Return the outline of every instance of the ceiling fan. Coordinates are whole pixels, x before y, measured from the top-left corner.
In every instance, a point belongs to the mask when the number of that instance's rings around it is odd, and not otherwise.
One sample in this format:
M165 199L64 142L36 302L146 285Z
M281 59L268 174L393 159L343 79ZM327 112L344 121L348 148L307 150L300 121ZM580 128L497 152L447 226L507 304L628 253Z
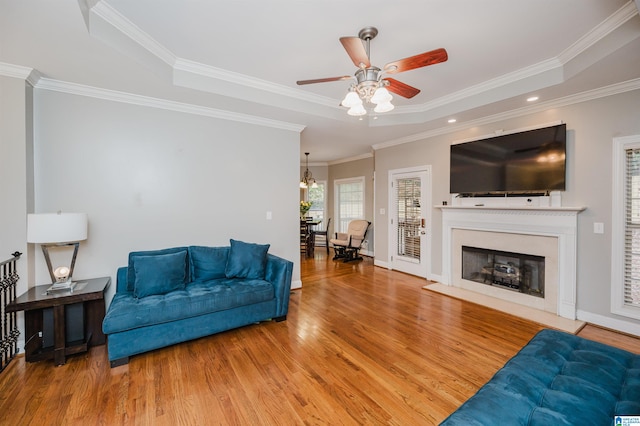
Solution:
M370 64L370 42L379 33L375 27L365 27L359 32L357 37L341 37L340 41L351 59L358 69L355 73L355 81L346 97L341 104L346 107L350 107L349 114L354 115L362 115L366 113L361 101L377 103L376 112L385 112L394 108L390 103L391 97L386 90L390 91L405 98L411 98L417 95L421 90L386 76L388 74L395 74L443 62L448 59L448 55L444 47L388 63L382 69ZM354 79L353 75L296 81L298 85L302 85ZM354 107L354 102L360 104L356 112L352 114ZM378 94L379 89L385 89Z

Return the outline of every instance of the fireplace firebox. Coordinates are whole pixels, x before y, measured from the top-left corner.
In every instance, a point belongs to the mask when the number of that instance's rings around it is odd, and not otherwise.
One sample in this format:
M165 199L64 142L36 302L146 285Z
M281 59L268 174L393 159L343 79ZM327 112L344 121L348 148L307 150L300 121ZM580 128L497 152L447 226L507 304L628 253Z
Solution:
M462 279L504 288L533 296L544 298L545 257L539 256L473 247L462 245Z

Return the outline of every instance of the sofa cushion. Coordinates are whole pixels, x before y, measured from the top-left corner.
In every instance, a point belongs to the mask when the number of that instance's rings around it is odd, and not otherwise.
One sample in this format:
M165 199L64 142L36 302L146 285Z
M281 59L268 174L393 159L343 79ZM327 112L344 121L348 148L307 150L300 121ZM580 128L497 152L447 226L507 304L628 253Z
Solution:
M237 278L264 279L267 258L267 254L270 244L263 245L238 241L230 239L231 246L225 270L225 274L227 278Z
M205 281L225 277L225 270L229 252L229 247L216 247L190 246L188 250L189 254L192 281Z
M202 315L248 305L275 300L274 286L267 281L261 280L229 279L224 278L205 282L195 281L187 284L183 290L177 290L161 295L154 295L143 298L135 298L129 293L116 293L110 305L109 310L103 322L103 330L105 334L115 333L133 329Z
M148 256L134 256L133 263L135 274L134 289L133 293L135 298L140 298L152 295L161 294L165 294L171 291L183 289L185 285L185 266L187 255L187 251L181 251L176 253Z
M127 290L133 293L135 282L135 270L133 266L133 261L135 257L142 256L151 256L158 255L175 253L183 251L187 251L187 247L177 247L173 248L170 248L158 250L130 252L128 261L127 282ZM189 271L189 266L188 262L185 262L185 283L189 282L190 278Z

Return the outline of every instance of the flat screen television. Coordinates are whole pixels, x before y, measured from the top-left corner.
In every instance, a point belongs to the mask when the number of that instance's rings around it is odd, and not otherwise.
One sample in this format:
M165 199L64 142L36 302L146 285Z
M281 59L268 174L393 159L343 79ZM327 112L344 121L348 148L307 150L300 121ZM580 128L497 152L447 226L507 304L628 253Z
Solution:
M452 145L450 151L450 192L465 195L495 194L542 193L554 190L565 190L566 146L566 124L559 125L492 137L465 143Z

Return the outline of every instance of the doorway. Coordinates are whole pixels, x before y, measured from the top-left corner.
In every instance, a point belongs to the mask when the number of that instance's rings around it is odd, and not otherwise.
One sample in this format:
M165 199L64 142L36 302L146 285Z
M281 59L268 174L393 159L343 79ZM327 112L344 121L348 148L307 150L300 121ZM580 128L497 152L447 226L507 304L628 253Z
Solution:
M390 184L389 199L390 224L389 229L389 248L391 269L426 278L430 269L431 211L431 166L423 166L414 168L393 170L389 172L389 180Z

